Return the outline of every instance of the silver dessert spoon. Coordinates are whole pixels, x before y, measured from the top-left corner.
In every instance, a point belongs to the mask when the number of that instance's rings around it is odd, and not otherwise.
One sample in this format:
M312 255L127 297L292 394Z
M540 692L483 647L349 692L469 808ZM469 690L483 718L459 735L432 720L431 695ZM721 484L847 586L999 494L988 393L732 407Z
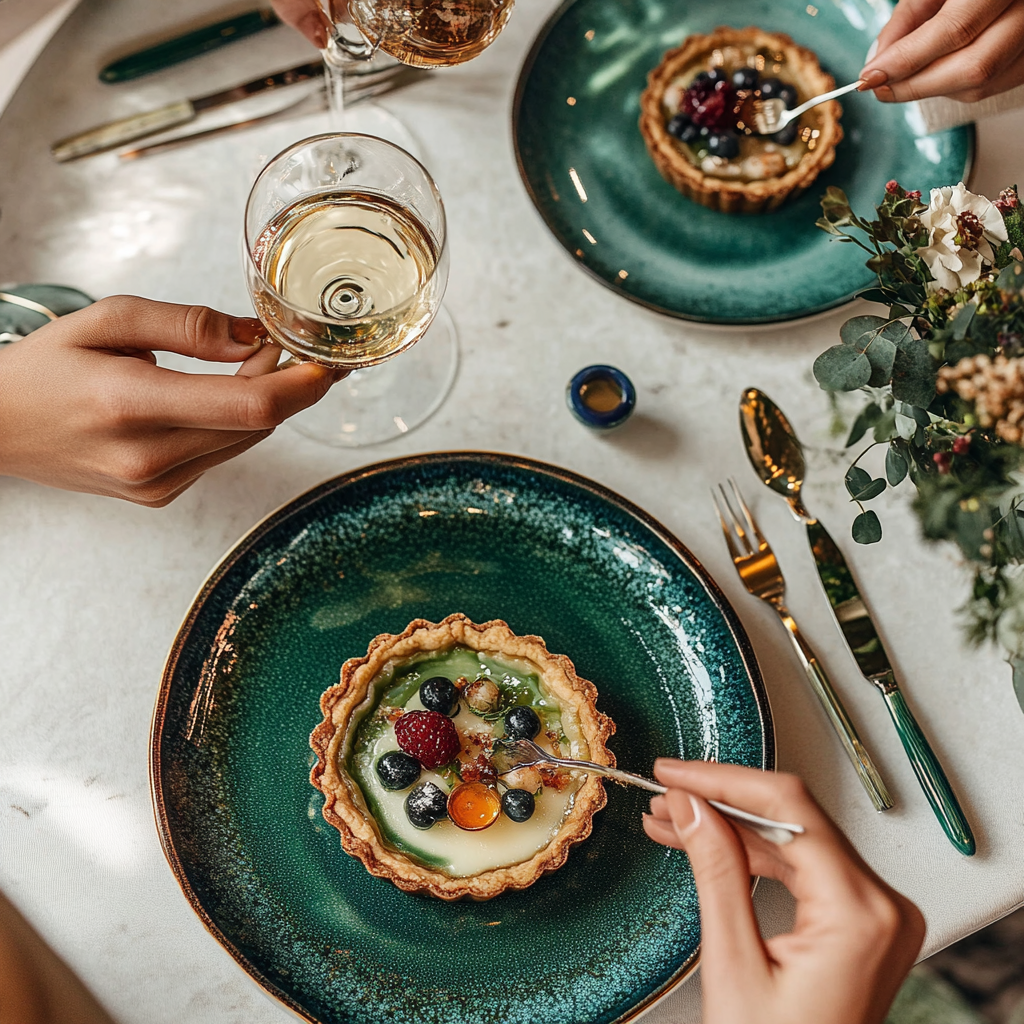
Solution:
M621 784L633 786L662 796L669 791L667 787L641 776L608 766L584 760L556 757L544 750L531 740L508 740L498 739L495 744L509 759L516 759L511 767L499 773L499 777L519 768L545 764L579 770L609 778ZM763 838L778 845L784 845L792 841L795 836L805 832L804 827L798 824L780 822L753 814L715 800L707 800L709 804L722 814L748 828Z
M755 101L753 118L755 128L759 134L769 135L777 133L808 110L820 104L855 90L863 84L862 79L855 82L815 97L793 109L787 111L785 101L780 98L764 99Z

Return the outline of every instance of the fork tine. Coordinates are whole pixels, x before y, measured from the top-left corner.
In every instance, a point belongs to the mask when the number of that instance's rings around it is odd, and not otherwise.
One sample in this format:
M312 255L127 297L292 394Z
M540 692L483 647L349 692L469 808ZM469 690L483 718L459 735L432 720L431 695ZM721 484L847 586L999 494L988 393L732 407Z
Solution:
M731 558L735 562L743 557L736 545L733 532L727 524L718 497L713 490L711 492L716 511Z
M754 554L757 549L750 539L750 531L744 528L743 521L738 514L723 485L719 484L719 488L724 506L731 520L732 528L746 554Z
M770 549L767 541L759 529L733 478L730 478L729 482L745 518L749 528L750 532L757 540L759 549Z

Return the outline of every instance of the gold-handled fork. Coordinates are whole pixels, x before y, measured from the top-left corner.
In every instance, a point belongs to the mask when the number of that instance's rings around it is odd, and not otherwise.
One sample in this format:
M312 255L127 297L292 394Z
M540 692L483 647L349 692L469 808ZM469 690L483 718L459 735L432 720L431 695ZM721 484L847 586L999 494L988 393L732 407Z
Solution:
M742 582L751 594L769 603L780 617L794 646L813 689L858 775L876 810L887 810L893 806L892 798L814 651L803 637L785 604L785 581L773 551L758 527L734 481L730 480L731 490L743 517L737 514L724 488L719 484L719 494L712 493L722 530L734 564Z

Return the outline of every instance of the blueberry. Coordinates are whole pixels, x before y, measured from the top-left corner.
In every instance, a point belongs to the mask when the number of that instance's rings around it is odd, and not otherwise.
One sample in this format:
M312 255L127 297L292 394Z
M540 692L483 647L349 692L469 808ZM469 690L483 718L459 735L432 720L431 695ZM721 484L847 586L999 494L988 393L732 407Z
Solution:
M786 125L783 129L768 137L772 141L780 145L789 145L794 142L800 129L798 121L793 121Z
M758 73L756 69L752 67L742 67L733 72L732 79L732 83L735 88L739 90L752 90L757 87L758 79Z
M783 84L776 94L776 97L783 100L787 109L791 109L797 105L797 91L794 86L787 84Z
M538 715L531 708L524 706L515 706L508 711L504 719L505 737L512 739L532 739L539 733L541 725Z
M667 132L680 141L686 143L692 143L700 137L700 128L692 122L691 118L684 114L676 114L666 125Z
M708 138L708 148L711 155L718 156L727 159L732 159L739 155L740 150L738 137L732 133L715 133Z
M378 777L385 789L396 791L405 789L412 785L420 776L421 768L420 764L415 758L401 751L393 751L384 754L377 761L375 766Z
M532 793L519 789L509 789L503 795L501 800L503 812L512 820L516 822L525 822L533 815L535 808L535 799Z
M457 710L459 695L458 691L450 680L441 676L435 676L422 683L419 689L419 699L425 708L449 716L453 716L453 711Z
M705 81L709 79L710 76L708 71L702 71L697 74L692 81L691 85Z
M780 92L784 87L782 82L777 78L766 78L761 81L760 85L761 99L780 98Z
M405 808L408 819L413 826L419 829L429 829L439 820L447 816L447 797L441 789L433 783L425 782L411 791L405 801Z
M721 67L715 67L706 72L706 77L708 81L715 83L723 81L727 81L729 77L727 72Z

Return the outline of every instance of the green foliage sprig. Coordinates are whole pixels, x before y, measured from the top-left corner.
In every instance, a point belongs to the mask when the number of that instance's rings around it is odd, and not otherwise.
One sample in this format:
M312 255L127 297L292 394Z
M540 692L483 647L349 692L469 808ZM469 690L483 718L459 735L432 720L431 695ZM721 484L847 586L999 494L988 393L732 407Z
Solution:
M998 639L1019 662L1024 699L1024 580L1018 568L1024 562L1023 447L1003 439L991 426L982 426L977 409L953 390L937 388L939 369L976 356L1024 358L1024 213L1015 188L1005 190L993 206L1001 215L1007 239L983 242L978 218L971 212L958 217L953 246L983 255L980 274L953 290L938 288L923 250L938 244L927 224L930 208L917 193L890 182L873 220L858 217L842 190L831 186L821 202L823 216L816 223L838 241L858 245L868 253L867 266L877 274L877 284L859 297L888 306L888 316L856 316L841 326L840 341L817 357L812 370L821 387L832 392L860 391L867 397L846 439L847 448L869 439L846 473L846 488L861 510L853 525L854 541L869 544L882 539L881 521L864 504L909 478L916 490L913 506L926 539L955 542L974 568L974 583L967 606L971 640ZM886 447L884 477L874 477L858 464L878 444ZM977 210L991 211L987 200L967 194Z

